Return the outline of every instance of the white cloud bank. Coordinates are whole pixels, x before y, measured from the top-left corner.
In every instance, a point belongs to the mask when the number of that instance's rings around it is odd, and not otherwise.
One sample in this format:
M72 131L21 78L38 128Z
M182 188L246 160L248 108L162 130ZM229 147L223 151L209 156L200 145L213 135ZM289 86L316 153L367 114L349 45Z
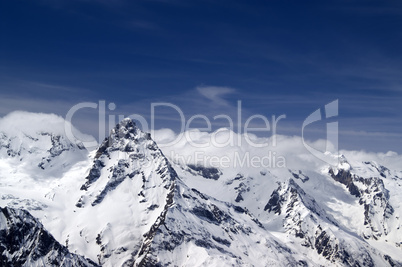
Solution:
M261 138L254 135L238 134L228 129L223 128L211 133L194 130L188 131L177 135L169 129L156 130L153 137L167 157L174 162L188 164L197 164L222 168L230 168L240 170L253 168L261 170L268 169L280 169L284 170L293 169L325 169L329 164L317 158L308 151L304 145L301 137L297 136L290 136L278 135L268 138ZM347 160L353 165L359 165L366 161L372 161L396 169L400 169L400 162L402 162L402 156L396 153L391 151L387 153L372 153L361 151L354 151L340 150L339 155L345 155ZM319 139L313 142L305 142L312 147L326 147L326 140ZM332 156L338 158L338 154ZM268 144L263 147L262 144Z
M34 136L38 134L43 132L52 133L58 135L66 136L65 129L71 127L73 133L76 139L82 142L87 141L93 141L95 140L92 136L82 133L78 130L62 117L55 114L39 113L35 113L23 111L14 111L1 118L0 119L0 132L2 132L9 136L19 136L23 135Z
M153 137L166 156L174 162L189 164L199 164L207 166L215 166L221 168L244 169L260 171L278 169L287 171L289 169L322 169L329 165L312 155L306 148L301 137L295 136L276 135L268 138L258 137L252 134L238 134L226 128L222 128L214 132L205 132L198 130L190 130L180 134L176 134L170 129L154 130ZM54 114L33 113L21 111L15 111L0 119L0 131L9 136L35 136L40 132L47 132L65 136L65 126L70 124L61 117ZM392 151L385 153L373 153L362 151L350 151L342 150L339 154L344 154L350 163L358 165L365 161L373 161L394 169L400 169L400 162L402 162L402 156ZM94 141L93 137L81 133L72 126L75 137L80 141ZM326 147L326 140L317 140L313 142L307 142L307 144L316 147Z

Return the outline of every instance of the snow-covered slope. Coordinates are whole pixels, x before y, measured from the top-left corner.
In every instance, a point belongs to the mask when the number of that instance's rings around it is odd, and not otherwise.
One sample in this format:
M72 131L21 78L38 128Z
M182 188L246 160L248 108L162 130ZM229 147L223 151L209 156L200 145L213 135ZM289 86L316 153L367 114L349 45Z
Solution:
M129 119L123 119L95 151L89 153L80 145L80 141L64 139L62 118L51 118L59 122L44 129L36 128L24 129L24 117L12 115L16 128L11 132L10 121L0 119L0 130L5 136L0 161L0 205L27 210L40 221L59 243L65 244L69 251L86 257L103 266L318 266L322 265L345 266L401 266L402 258L401 218L402 186L401 156L394 153L382 154L342 151L338 166L329 166L312 156L303 148L300 138L277 136L278 145L271 148L270 160L286 159L285 164L274 163L270 166L253 166L246 164L234 164L237 157L247 163L247 158L267 156L267 149L248 146L243 136L234 135L238 143L221 148L210 146L195 149L183 139L174 145L158 147L149 134L143 132ZM195 160L195 152L207 157L228 157L231 164L218 166ZM203 143L211 137L208 133L192 132L192 139ZM167 141L173 136L156 136L156 140ZM227 130L220 130L215 136L223 138ZM48 116L35 114L36 119ZM40 164L43 160L47 163L41 168Z

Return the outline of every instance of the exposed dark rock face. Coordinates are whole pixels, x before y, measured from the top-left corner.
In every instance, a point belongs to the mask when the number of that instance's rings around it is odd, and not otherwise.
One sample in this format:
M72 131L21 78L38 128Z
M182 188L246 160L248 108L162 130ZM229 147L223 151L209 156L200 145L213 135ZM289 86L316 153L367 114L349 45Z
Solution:
M124 119L112 129L109 137L105 139L97 151L92 168L90 170L85 183L81 186L81 190L87 191L101 176L103 172L109 172L107 184L104 187L95 197L91 204L93 206L100 204L110 191L114 190L126 179L131 179L135 176L141 176L144 184L146 179L141 171L141 162L147 162L145 164L157 164L156 161L160 159L162 160L155 166L156 172L160 175L162 179L171 179L165 173L173 170L169 163L157 146L148 133L142 132L131 119ZM78 201L76 206L81 208L86 204L86 199L83 195ZM145 149L152 158L145 159ZM114 153L114 162L111 158ZM148 162L155 159L155 162ZM109 168L106 170L106 165Z
M302 173L302 171L300 170L296 172L295 170L295 172L291 170L288 171L292 174L293 178L301 180L303 183L307 182L310 178Z
M391 176L391 173L389 169L384 166L377 164L373 162L364 162L365 164L370 166L374 168L374 169L378 171L379 175L384 178Z
M391 267L398 266L402 266L396 262L388 255L384 255L384 259L388 262Z
M11 145L10 145L13 139L15 139L15 137L8 137L5 133L1 132L0 133L0 150L3 149L5 150L7 155L10 157L14 157L18 155L20 155L21 152L20 149L16 151L16 150L11 148Z
M388 235L388 219L390 219L394 212L394 209L391 205L389 201L390 198L388 190L385 187L383 182L381 178L375 177L365 178L359 177L357 181L366 188L362 191L362 196L359 201L360 204L364 206L364 224L368 230L363 234L365 239L371 238L377 239L384 235Z
M149 135L140 131L131 119L124 119L111 130L110 136L103 141L96 153L94 163L86 179L87 180L83 186L82 184L81 190L86 190L95 182L99 179L102 169L106 166L106 162L110 159L110 155L112 151L130 152L130 158L134 158L134 154L141 154L135 149L135 145L145 140L149 140L150 139ZM118 164L113 171L113 175L112 184L120 183L124 178L122 174L129 175L129 173L125 173L124 167L128 168L129 166L127 159L125 162L118 162ZM113 187L112 185L108 187Z
M293 179L289 179L286 185L279 184L278 189L274 190L268 202L264 208L264 210L269 212L273 211L275 213L279 215L286 210L286 214L287 213L293 210L296 205L301 205L308 210L318 216L322 217L326 220L336 225L338 223L322 209L315 200L315 199L306 193Z
M208 179L218 180L220 176L222 173L219 169L212 167L205 167L200 165L188 164L190 165L186 165L190 168L190 170L195 172L196 174L200 175L205 178Z
M359 202L364 208L364 225L366 226L366 230L362 236L366 239L372 238L377 239L384 235L388 235L388 225L387 221L393 213L394 209L389 202L389 192L385 187L381 177L373 177L365 178L352 174L350 170L338 169L336 175L334 170L330 168L329 173L333 179L345 185L351 194L359 198ZM382 168L370 163L370 165L376 168L383 178L388 169L382 166Z
M313 247L317 250L318 254L322 255L323 257L332 262L336 261L340 261L344 266L375 266L374 262L368 250L363 249L356 253L356 251L348 250L347 244L345 244L343 240L338 241L338 240L332 233L328 233L319 226L318 225L315 241Z
M245 193L250 191L250 189L245 183L241 182L238 186L234 188L236 190L237 194L235 201L236 203L240 202L244 200L243 195Z
M136 174L139 174L139 171L135 171L129 175L126 170L129 169L129 164L126 160L120 159L117 164L118 165L114 167L112 172L112 176L107 184L104 189L103 189L92 203L93 207L94 206L102 202L102 201L107 194L108 192L113 190L121 183L122 183L127 176L131 178Z
M333 169L331 168L329 171L329 173L334 180L343 184L347 187L350 193L351 194L357 197L359 197L361 196L360 192L358 188L353 182L353 176L350 172L350 171L342 169L339 169L337 174L335 174Z
M228 219L228 215L226 214L222 211L216 206L212 204L205 207L201 206L196 207L190 212L203 220L207 221L210 223L218 225L223 221L229 220Z
M304 246L314 249L325 258L332 262L337 262L347 266L374 266L374 262L370 255L368 248L360 245L358 240L346 233L335 235L333 231L337 232L342 231L335 220L325 212L312 197L305 193L304 190L291 179L285 184L280 184L278 188L272 194L264 210L285 216L283 224L288 233L292 234L296 237L304 239ZM359 251L349 245L360 246Z
M265 211L271 212L272 211L277 214L280 215L282 211L282 205L284 202L285 201L284 196L281 195L280 191L282 188L282 187L279 183L279 187L275 190L273 191L267 204L265 205L264 210Z
M9 208L0 208L0 266L89 266L97 266L95 263L83 257L69 252L67 248L59 243L43 228L42 224L29 214L27 211Z
M227 181L226 184L226 185L230 185L234 183L233 182L237 181L241 181L246 180L246 179L243 174L238 173L234 178Z
M220 244L224 245L229 247L231 243L229 240L220 238L221 237L212 236L212 239Z
M251 189L249 185L250 184L250 180L254 180L253 179L252 177L248 177L246 178L243 174L239 173L234 177L235 178L230 179L225 182L226 185L233 185L233 188L236 194L235 197L234 201L237 203L244 201L245 197L245 196Z
M98 159L95 159L94 163L87 177L86 178L87 181L81 186L80 190L87 190L89 186L93 183L100 177L101 173L101 169L105 167L105 166L104 162Z
M203 194L198 191L187 188L178 179L178 183L174 189L173 205L166 206L167 212L163 214L163 219L157 221L149 235L147 234L142 247L136 258L141 260L138 266L170 266L175 262L158 262L158 256L162 253L174 253L180 246L180 250L191 244L200 248L221 253L227 257L234 259L240 265L246 264L241 259L241 255L235 255L231 250L233 243L239 243L238 236L246 236L255 235L252 229L254 224L263 229L262 224L245 209L225 203L220 203L217 200ZM243 216L248 217L250 224L239 223L236 219L237 216ZM222 235L217 236L211 233L212 228ZM244 246L245 253L248 254ZM289 261L294 260L290 257Z
M151 258L148 258L147 255L150 252L152 240L161 226L165 224L166 215L168 211L168 209L172 206L173 202L174 193L175 185L176 184L172 183L170 188L169 189L170 191L168 195L167 194L166 202L165 206L162 212L150 229L149 232L144 235L144 240L139 252L137 258L142 258L142 259L138 264L138 266L155 266L156 262L156 261ZM176 234L176 238L180 240L180 236Z

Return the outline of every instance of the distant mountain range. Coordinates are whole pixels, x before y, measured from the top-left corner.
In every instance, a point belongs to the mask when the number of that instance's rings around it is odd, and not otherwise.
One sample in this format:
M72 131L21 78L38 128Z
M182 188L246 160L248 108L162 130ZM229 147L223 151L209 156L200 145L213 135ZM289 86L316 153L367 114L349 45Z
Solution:
M339 161L338 166L331 166L293 148L294 138L281 137L286 146L281 155L287 159L286 166L281 168L257 167L249 165L222 167L173 160L171 152L189 156L188 144L181 143L171 147L160 148L150 135L141 131L131 119L124 119L113 128L110 134L95 151L88 152L79 139L69 140L64 133L64 119L48 114L12 113L0 122L0 266L290 266L402 266L402 164L401 157L395 153L379 154L343 150L342 155L334 155ZM202 148L203 153L212 156L251 152L235 146Z

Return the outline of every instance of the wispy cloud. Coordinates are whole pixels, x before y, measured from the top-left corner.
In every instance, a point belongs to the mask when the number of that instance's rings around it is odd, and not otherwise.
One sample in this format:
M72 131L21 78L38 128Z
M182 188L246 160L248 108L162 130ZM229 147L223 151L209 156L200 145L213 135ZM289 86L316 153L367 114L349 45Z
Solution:
M236 92L236 90L232 88L228 87L212 86L200 86L195 89L200 93L200 94L213 102L218 105L223 106L227 106L230 104L223 97L226 95L232 94Z

